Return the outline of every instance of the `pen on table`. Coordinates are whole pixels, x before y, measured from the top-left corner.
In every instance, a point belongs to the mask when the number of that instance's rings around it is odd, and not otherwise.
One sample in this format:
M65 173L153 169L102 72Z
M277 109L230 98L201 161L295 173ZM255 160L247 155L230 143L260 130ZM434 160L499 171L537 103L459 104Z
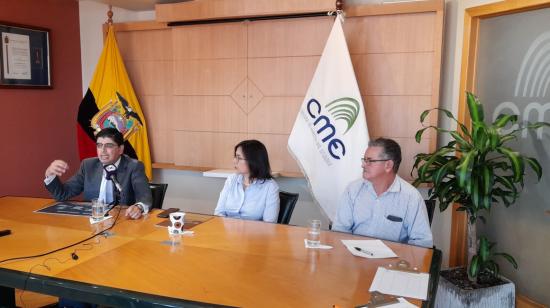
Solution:
M375 255L371 252L363 249L359 247L353 247L358 251L364 253L370 256L374 256Z
M11 230L7 229L8 230L1 230L0 233L0 237L9 235L11 234Z

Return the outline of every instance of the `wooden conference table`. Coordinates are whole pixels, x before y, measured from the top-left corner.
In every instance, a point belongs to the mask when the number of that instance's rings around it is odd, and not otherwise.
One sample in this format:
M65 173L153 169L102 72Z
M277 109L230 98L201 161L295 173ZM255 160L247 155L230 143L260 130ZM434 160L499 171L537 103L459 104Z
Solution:
M197 214L188 214L185 221L203 221L192 229L196 234L171 239L166 229L154 225L163 220L156 217L157 210L139 220L130 220L120 217L110 234L43 257L0 263L0 307L13 305L14 288L117 307L213 307L218 306L265 307L352 307L367 303L370 297L368 290L377 268L397 259L366 259L351 255L339 240L366 238L335 232L321 232L321 242L333 246L331 250L304 249L305 228L299 227L223 218ZM0 259L39 254L77 242L109 226L113 219L91 226L87 218L33 213L53 201L49 199L13 197L0 197L0 230L11 229L12 235L0 237ZM433 295L441 260L440 251L390 242L384 242L399 256L424 272L431 272L429 301ZM408 299L417 305L427 306L430 302ZM78 255L77 261L70 258L73 251Z

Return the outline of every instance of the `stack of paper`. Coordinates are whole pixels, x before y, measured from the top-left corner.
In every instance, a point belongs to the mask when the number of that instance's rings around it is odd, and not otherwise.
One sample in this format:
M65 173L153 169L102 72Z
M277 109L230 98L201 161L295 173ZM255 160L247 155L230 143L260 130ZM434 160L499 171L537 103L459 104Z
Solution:
M370 292L375 291L396 296L401 296L426 300L427 296L429 278L429 274L425 273L417 273L394 270L390 270L383 267L379 267L369 290Z
M397 256L393 251L380 240L342 240L342 242L351 253L356 256L368 258L392 258Z

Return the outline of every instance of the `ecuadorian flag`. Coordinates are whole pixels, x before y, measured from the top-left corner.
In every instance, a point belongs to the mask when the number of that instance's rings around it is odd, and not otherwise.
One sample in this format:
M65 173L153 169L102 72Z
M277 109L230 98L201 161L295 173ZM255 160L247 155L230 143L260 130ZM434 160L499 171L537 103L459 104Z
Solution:
M130 81L117 45L112 25L109 25L107 37L92 80L89 86L88 90L79 107L77 130L80 159L96 156L95 133L106 127L115 127L123 134L125 141L125 154L143 162L145 166L145 172L148 178L152 180L152 173L150 151L148 142L146 121Z

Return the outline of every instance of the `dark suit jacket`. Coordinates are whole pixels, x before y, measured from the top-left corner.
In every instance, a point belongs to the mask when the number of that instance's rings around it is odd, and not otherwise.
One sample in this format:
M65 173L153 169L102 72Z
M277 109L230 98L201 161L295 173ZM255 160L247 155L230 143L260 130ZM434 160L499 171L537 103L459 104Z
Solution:
M85 200L90 200L94 198L98 198L104 169L102 164L97 157L83 160L77 173L63 184L57 176L51 183L45 186L52 196L52 197L59 201L64 201L80 194L83 192ZM152 204L152 197L150 187L144 171L144 166L142 162L131 158L122 154L116 177L122 188L120 199L120 204L132 205L138 202L144 203L146 212Z

